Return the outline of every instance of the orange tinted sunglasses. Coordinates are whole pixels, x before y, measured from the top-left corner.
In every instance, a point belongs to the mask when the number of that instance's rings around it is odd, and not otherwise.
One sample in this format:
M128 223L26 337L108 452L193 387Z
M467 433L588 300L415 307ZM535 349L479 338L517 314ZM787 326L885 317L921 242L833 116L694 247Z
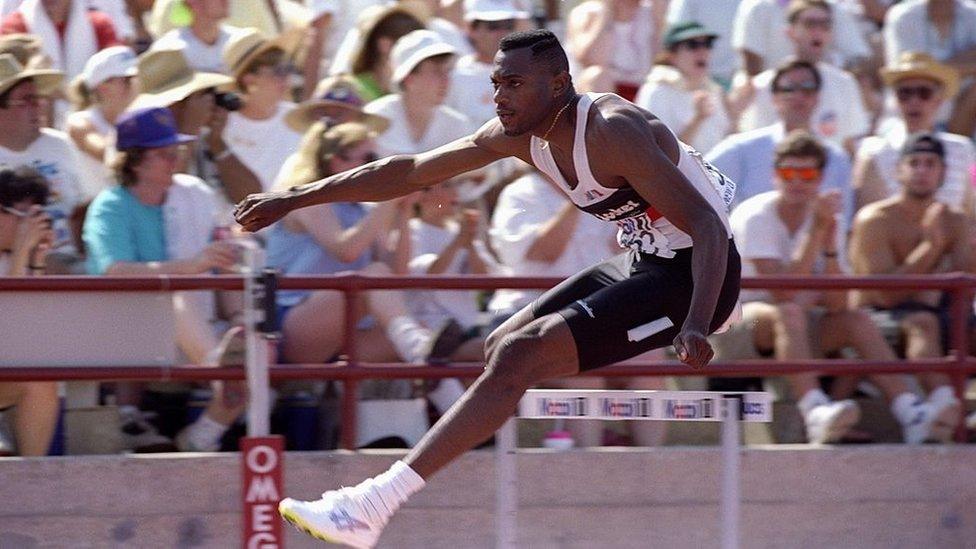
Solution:
M776 172L780 179L787 182L799 180L803 182L813 182L819 179L822 172L820 168L804 168L782 167L777 167Z

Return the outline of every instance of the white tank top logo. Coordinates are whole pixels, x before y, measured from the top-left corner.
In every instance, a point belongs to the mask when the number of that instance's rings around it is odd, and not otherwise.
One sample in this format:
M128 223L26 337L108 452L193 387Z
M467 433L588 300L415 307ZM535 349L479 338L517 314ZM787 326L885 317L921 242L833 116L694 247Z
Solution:
M533 135L530 149L534 165L549 177L572 201L578 208L602 220L615 222L618 226L617 240L619 245L643 253L669 258L675 255L675 250L686 248L693 244L690 236L679 229L659 213L633 187L607 188L596 181L591 172L585 145L585 130L589 109L594 100L606 94L589 93L581 95L577 108L577 120L573 150L573 158L578 184L571 189L560 171L550 151L540 147L541 140ZM736 187L735 183L706 161L698 151L680 141L678 168L719 215L730 239L732 235L727 215Z

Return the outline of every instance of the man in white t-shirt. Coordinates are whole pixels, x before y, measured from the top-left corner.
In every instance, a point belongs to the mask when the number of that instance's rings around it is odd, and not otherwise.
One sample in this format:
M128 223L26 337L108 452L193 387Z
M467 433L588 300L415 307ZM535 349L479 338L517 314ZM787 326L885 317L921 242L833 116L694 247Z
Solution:
M777 145L775 159L775 190L749 198L731 213L730 221L735 239L741 251L743 275L837 275L849 272L844 246L846 230L840 211L840 195L835 191L820 192L820 186L827 157L824 147L808 132L800 130L790 134ZM770 291L746 290L740 295L744 304L742 321L726 333L714 337L717 353L726 359L772 357L782 360L820 358L850 347L865 360L896 360L896 356L869 315L864 310L848 308L847 291ZM786 376L804 420L809 441L819 443L839 441L860 418L859 408L853 400L832 401L820 387L816 373L799 373ZM935 404L921 401L911 392L902 376L877 375L869 377L890 400L893 413L903 427L905 441L914 444L943 437L947 431L941 428L943 409Z
M54 217L55 250L62 253L49 255L49 268L56 270L70 269L76 258L76 250L68 222L75 209L85 198L79 175L80 169L78 153L66 134L49 128L42 128L43 111L47 104L47 96L61 84L63 75L60 71L24 69L11 54L2 54L0 58L0 164L11 167L28 166L39 172L50 184L51 192L47 212Z
M783 30L787 25L787 2L780 0L743 0L736 13L733 26L732 45L739 52L741 59L741 67L750 77L778 64L791 55L793 50ZM837 38L832 56L835 63L841 64L854 59L870 57L872 52L852 15L844 10L833 10L835 18L834 25Z
M518 10L512 0L466 0L465 5L466 36L474 49L474 53L460 57L457 62L452 76L450 93L446 104L469 117L473 123L480 125L495 117L494 91L489 78L493 69L493 62L500 41L505 35L514 31L518 22L528 17L527 12Z
M242 94L243 106L239 111L231 112L222 133L223 142L227 145L227 150L214 157L219 162L221 154L232 154L257 177L266 192L272 187L280 169L288 157L298 149L301 138L285 121L285 116L296 106L285 99L289 92L289 78L293 68L285 62L292 45L287 34L273 40L254 29L244 29L233 36L223 52L223 59Z
M811 128L818 137L840 146L848 145L848 150L852 150L854 140L870 132L870 120L861 98L859 85L853 75L829 62L827 54L834 37L833 31L839 9L824 0L795 0L788 6L785 34L797 59L815 63L822 80L818 105L811 116ZM754 95L752 102L742 114L739 125L740 131L746 131L773 124L776 120L776 114L772 104L772 79L776 71L769 69L751 78L744 86L751 86Z
M381 156L417 153L440 146L468 134L474 128L469 119L462 114L443 105L450 87L450 77L457 51L436 33L428 30L418 30L408 34L398 40L391 51L392 76L391 83L399 89L399 93L390 94L367 104L363 109L368 113L380 115L390 120L390 128L376 139L377 154Z
M185 56L190 67L197 71L228 74L229 69L223 62L222 53L232 34L241 29L222 23L228 16L228 0L185 0L185 4L192 15L192 21L189 26L172 29L155 41L151 46L151 50L168 49L180 50Z

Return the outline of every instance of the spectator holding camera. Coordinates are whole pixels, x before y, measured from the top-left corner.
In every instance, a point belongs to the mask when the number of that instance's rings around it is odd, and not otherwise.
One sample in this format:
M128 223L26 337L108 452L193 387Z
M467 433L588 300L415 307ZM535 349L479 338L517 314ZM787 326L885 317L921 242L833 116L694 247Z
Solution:
M180 173L195 175L206 182L212 189L221 189L227 202L235 202L249 193L261 191L260 182L238 157L228 152L221 135L227 120L228 108L240 107L233 104L220 105L218 88L232 84L232 78L223 74L195 71L189 65L185 56L176 50L158 50L148 52L139 58L138 70L141 92L133 103L132 108L164 107L173 112L180 133L199 138L185 145L189 150L181 158ZM232 100L237 97L232 94L224 94Z
M16 169L0 168L0 276L36 276L44 273L46 257L54 238L50 218L43 209L50 195L48 184L38 172L29 168L21 167ZM0 382L0 412L12 409L14 416L13 429L19 456L41 456L47 454L56 426L59 408L57 382Z
M113 148L114 138L114 123L135 97L134 78L137 72L135 54L128 46L114 46L100 51L89 59L82 73L72 81L69 90L74 110L67 118L67 132L72 141L81 153L79 157L87 193L93 197L114 182L114 177L107 163Z
M289 127L284 118L296 106L286 99L290 92L289 77L294 71L288 60L296 45L291 34L286 33L275 39L270 39L255 29L244 29L233 36L224 49L223 58L241 94L242 108L228 114L226 123L222 128L214 127L210 139L212 157L219 162L232 154L257 178L262 190L270 190L287 158L298 149L301 135Z
M54 218L55 241L47 268L59 272L70 272L79 265L77 248L67 221L84 198L84 190L81 185L77 152L66 135L58 131L42 127L45 109L48 105L48 96L60 86L63 76L59 71L36 69L24 69L11 54L2 54L0 58L0 164L13 167L26 166L34 168L48 181L52 193L47 212Z

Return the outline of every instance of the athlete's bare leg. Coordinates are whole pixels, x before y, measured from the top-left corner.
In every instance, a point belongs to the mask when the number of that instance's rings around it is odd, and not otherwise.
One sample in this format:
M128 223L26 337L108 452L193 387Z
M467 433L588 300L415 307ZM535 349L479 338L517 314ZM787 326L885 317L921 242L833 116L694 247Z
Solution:
M404 461L423 478L427 479L457 457L490 437L513 413L519 400L526 390L542 380L578 374L578 361L575 343L569 328L561 316L554 314L531 321L519 328L514 328L526 319L524 310L497 329L506 329L499 338L493 333L486 345L486 355L490 357L482 375L421 440Z

